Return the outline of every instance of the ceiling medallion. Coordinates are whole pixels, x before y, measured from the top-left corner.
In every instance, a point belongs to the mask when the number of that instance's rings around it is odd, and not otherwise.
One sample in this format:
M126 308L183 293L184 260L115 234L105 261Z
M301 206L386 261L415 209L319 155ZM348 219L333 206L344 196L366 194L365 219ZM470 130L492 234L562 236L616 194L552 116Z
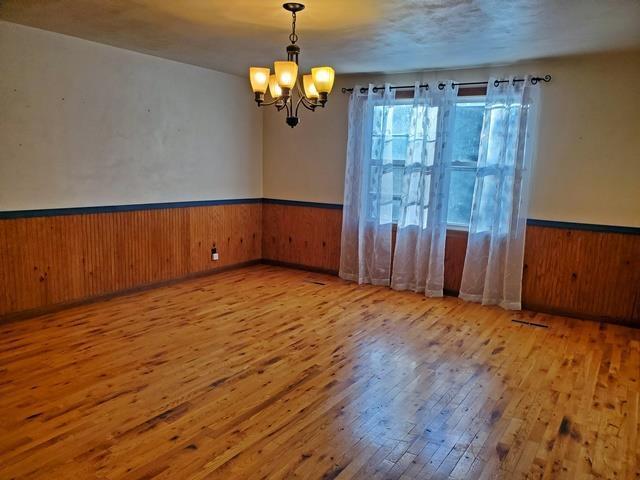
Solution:
M293 128L299 123L298 112L300 105L312 111L319 107L324 108L333 85L335 76L335 72L333 68L327 66L311 68L311 73L302 76L302 88L298 76L298 59L300 52L300 48L296 43L298 39L296 32L296 14L306 7L301 3L284 3L283 8L292 13L292 31L289 37L291 44L286 48L287 54L287 61L274 61L274 75L267 67L251 67L249 73L251 86L255 95L255 100L258 106L267 106L274 105L278 111L286 109L286 123ZM271 101L265 102L265 92L269 89Z

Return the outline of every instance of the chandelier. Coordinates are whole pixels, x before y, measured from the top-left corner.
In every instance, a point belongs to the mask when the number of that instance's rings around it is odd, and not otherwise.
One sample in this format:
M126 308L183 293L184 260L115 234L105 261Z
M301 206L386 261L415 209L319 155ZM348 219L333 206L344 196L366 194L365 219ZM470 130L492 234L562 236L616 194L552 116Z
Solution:
M251 86L258 106L274 106L278 111L286 110L286 123L292 128L299 124L298 113L300 105L309 110L313 111L319 107L324 108L333 85L335 76L335 72L333 68L325 66L312 68L310 73L302 76L302 88L298 76L298 59L300 52L300 48L296 43L298 39L296 32L296 13L304 9L304 5L300 3L284 3L283 8L292 13L292 31L289 37L291 44L286 48L287 54L287 61L274 61L274 75L269 68L261 67L251 67L249 73ZM265 103L265 92L269 89L271 100Z

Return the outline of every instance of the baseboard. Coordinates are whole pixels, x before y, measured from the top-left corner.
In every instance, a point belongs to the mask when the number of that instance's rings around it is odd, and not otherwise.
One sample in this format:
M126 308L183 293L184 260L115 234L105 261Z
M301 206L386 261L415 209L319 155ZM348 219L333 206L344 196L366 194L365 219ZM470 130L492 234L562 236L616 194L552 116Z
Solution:
M613 324L638 329L640 328L640 324L636 323L632 320L628 319L605 316L601 316L586 314L559 309L542 305L531 304L523 301L522 309L538 313L567 317L582 320L594 321L595 322Z
M289 268L306 271L331 275L338 276L338 270L327 269L319 267L309 266L301 264L285 262L269 259L262 259L261 263L268 265Z
M21 320L52 313L71 308L90 304L118 297L175 284L188 280L198 278L209 276L254 265L261 264L261 259L247 261L225 266L214 269L197 272L184 276L172 279L142 285L101 295L89 297L72 301L54 304L4 315L0 315L0 323L6 323Z

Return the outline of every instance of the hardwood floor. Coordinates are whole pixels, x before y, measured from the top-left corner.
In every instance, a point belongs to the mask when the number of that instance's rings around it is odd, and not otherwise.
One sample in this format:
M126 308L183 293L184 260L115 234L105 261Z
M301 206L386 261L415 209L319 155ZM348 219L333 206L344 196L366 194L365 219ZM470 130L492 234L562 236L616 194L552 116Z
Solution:
M0 478L94 479L139 478L303 479L545 478L639 478L640 330L533 313L517 314L463 302L455 298L427 299L418 294L344 282L334 277L266 266L256 266L0 326ZM514 317L549 328L512 322Z

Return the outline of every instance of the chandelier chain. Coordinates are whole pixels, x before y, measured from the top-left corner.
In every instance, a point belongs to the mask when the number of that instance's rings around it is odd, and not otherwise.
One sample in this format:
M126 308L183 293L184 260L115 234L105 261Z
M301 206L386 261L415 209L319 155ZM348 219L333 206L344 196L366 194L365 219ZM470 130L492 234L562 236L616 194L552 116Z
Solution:
M289 40L294 44L296 43L298 39L298 35L296 33L296 12L292 12L292 32L289 36Z

